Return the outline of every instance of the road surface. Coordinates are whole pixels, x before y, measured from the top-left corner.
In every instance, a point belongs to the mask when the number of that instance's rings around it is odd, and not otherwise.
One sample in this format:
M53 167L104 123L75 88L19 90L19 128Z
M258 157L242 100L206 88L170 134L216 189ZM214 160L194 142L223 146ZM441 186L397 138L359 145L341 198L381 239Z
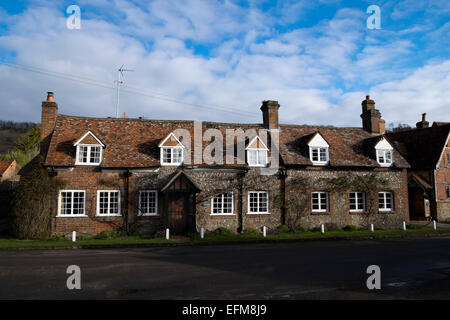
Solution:
M0 251L0 299L408 299L412 298L435 299L450 299L450 238L437 238L383 240L337 241L319 241L290 243L205 246L188 246L124 249L87 249L65 250ZM366 286L367 275L366 270L369 265L378 265L381 270L381 290L368 290ZM69 276L66 272L68 265L78 265L81 270L81 290L69 290L65 283Z

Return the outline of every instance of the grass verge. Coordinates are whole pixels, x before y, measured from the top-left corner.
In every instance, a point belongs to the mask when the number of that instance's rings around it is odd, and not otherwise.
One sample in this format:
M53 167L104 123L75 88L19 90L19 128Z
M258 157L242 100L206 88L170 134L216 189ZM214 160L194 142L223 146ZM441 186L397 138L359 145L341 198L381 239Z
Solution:
M133 237L121 237L109 239L85 239L74 242L64 239L21 240L9 238L0 239L0 250L17 249L46 249L69 248L89 248L122 247L139 247L183 245L200 245L217 244L240 243L280 242L299 241L330 240L347 240L370 239L395 238L405 238L424 237L450 235L450 229L442 229L434 230L428 227L426 228L407 230L378 230L371 232L367 230L349 231L332 231L322 234L319 232L311 232L268 234L265 239L262 235L254 234L239 234L221 235L207 234L203 240L198 234L194 235L190 238L182 239L147 238Z

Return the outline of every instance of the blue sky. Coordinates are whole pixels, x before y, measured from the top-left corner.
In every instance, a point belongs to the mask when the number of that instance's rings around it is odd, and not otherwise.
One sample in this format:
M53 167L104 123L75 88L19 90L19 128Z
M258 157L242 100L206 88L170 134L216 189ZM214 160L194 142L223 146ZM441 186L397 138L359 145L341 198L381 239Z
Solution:
M115 112L115 98L114 81L117 76L117 68L123 64L134 71L125 74L124 88L121 92L120 110L132 117L143 116L150 119L184 119L243 122L261 122L259 107L262 100L272 99L280 101L280 120L285 123L360 126L361 100L369 93L386 121L414 124L426 111L430 120L450 121L450 1L334 1L330 0L308 1L156 0L152 1L126 0L97 0L63 1L37 0L33 1L3 1L0 5L0 59L13 65L0 65L0 79L1 119L40 121L39 106L47 91L54 91L61 113L88 116L113 116ZM66 26L66 7L76 3L81 9L81 30L69 30ZM381 29L367 29L366 22L369 15L366 10L372 4L381 8Z

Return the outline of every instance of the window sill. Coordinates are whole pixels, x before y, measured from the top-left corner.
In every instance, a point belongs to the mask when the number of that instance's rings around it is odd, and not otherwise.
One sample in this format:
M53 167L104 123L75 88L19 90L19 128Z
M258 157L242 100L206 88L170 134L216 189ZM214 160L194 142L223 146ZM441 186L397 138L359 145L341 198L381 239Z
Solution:
M75 163L75 165L80 166L100 166L100 163Z
M230 214L215 214L211 213L210 216L234 216L236 215L232 213Z
M181 163L171 164L167 163L162 163L161 166L180 166L183 164Z
M311 215L329 215L332 213L329 211L311 211Z
M250 215L269 215L272 213L268 212L248 212L245 214Z
M156 214L142 214L138 215L138 217L157 217L160 215Z
M122 215L120 214L97 214L96 217L119 217Z
M55 217L60 218L74 218L83 217L85 218L89 216L85 214L73 215L75 214L68 215L70 214L64 215L64 214L62 215L58 215Z

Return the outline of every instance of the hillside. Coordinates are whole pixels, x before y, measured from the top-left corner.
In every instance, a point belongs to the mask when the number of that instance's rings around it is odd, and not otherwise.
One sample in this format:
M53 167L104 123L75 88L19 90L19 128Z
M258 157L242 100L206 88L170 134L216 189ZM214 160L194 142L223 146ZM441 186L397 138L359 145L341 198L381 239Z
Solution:
M24 134L30 129L36 125L35 123L25 122L20 122L6 121L0 120L0 154L7 153L13 150L17 142L21 140Z

